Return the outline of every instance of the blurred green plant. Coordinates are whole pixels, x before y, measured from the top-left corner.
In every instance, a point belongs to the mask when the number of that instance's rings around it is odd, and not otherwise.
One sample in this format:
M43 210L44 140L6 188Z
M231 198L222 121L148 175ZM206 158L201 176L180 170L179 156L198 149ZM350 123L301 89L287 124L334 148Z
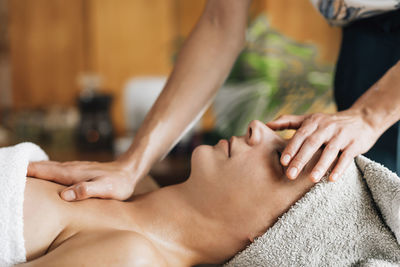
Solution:
M217 117L216 130L223 136L240 135L244 133L250 120L257 119L264 121L272 120L282 108L286 113L303 114L308 111L315 101L320 101L324 105L332 104L331 90L333 65L324 65L316 63L318 52L315 46L308 44L300 44L284 36L270 28L266 15L260 15L251 24L246 33L246 46L236 61L225 84L218 94L214 106Z

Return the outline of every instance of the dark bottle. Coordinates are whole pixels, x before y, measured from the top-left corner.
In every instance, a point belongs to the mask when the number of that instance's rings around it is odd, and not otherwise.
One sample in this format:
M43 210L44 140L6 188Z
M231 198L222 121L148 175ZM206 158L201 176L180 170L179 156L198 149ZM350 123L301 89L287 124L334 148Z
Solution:
M80 113L80 122L78 127L77 136L79 148L87 150L105 150L112 151L114 131L110 114L110 109L112 101L112 96L107 94L96 93L79 97L78 101L78 105Z

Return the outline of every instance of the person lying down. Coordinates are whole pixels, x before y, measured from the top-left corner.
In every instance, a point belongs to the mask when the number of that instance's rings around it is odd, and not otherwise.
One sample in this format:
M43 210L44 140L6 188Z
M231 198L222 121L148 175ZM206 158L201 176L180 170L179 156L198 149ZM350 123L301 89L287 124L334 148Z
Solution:
M129 202L110 200L92 199L80 202L65 202L58 195L64 187L55 183L25 177L28 161L45 160L45 153L32 143L25 143L12 147L0 149L0 234L0 266L10 266L18 263L23 266L189 266L203 263L226 263L230 266L292 266L296 265L317 266L358 264L372 260L377 262L400 263L399 222L391 212L379 209L355 165L351 167L355 175L347 175L335 183L321 182L315 186L307 177L320 152L316 154L299 179L293 181L286 178L279 160L280 153L286 142L261 122L255 120L249 124L247 135L240 137L233 137L230 141L222 140L215 146L198 146L192 154L192 164L190 177L186 182L154 191L140 196ZM400 198L400 188L392 176L387 181L393 182ZM315 202L316 206L310 205L310 198ZM391 220L389 227L385 219ZM343 197L334 199L332 195Z

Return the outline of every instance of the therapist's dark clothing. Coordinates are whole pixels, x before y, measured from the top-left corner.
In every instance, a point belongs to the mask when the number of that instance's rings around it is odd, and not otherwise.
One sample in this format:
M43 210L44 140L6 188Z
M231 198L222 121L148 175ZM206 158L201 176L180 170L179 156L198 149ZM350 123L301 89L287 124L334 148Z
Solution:
M367 90L375 83L394 65L400 60L400 10L396 10L382 15L356 21L343 28L343 38L340 52L336 68L334 87L335 93L335 99L339 110L343 110L347 109ZM399 175L400 174L399 137L399 123L396 123L383 134L371 150L364 155L384 165Z

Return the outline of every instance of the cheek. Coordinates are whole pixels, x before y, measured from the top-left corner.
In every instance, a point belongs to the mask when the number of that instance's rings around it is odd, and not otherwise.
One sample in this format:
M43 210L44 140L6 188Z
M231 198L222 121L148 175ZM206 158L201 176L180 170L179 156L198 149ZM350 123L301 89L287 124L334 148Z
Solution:
M270 160L263 155L257 155L254 153L252 154L244 155L233 162L231 162L229 170L226 172L229 172L229 176L239 181L239 183L251 184L255 186L262 185L268 183L272 180L278 179L278 174L275 167L271 164Z

